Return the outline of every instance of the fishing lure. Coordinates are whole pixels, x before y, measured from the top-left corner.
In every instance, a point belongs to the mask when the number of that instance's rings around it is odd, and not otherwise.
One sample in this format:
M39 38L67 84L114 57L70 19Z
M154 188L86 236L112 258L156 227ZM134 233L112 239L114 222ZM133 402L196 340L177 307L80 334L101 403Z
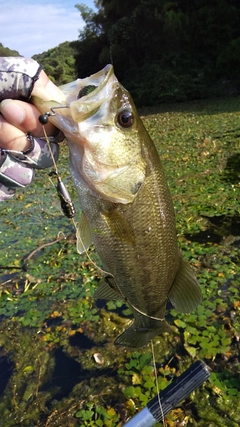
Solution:
M53 176L54 174L57 178L57 183L56 190L57 188L57 193L59 197L62 210L65 216L71 219L75 216L76 212L74 204L65 185L61 179L61 178L56 170L55 171L51 171L48 176Z
M55 110L57 109L68 108L70 107L67 105L62 105L64 106L59 106L51 107L51 112L46 112L38 117L39 122L44 126L45 125L48 123L50 115L51 116L55 116L56 114Z
M54 174L57 178L57 186L56 186L58 197L59 197L62 210L65 216L71 219L75 216L76 212L74 204L65 185L61 179L60 175L59 175L57 167L51 148L44 126L48 123L49 117L55 115L56 113L54 110L58 108L68 108L68 106L63 106L59 107L53 107L51 108L51 112L47 112L39 116L39 122L42 124L45 136L53 162L53 163L55 170L51 171L48 176L53 176Z

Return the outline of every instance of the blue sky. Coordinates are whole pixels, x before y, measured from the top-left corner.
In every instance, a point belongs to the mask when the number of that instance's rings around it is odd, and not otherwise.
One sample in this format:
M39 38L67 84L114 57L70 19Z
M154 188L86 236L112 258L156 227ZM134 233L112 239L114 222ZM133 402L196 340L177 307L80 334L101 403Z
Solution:
M93 9L95 8L94 4L94 0L38 0L34 1L30 0L0 0L0 42L6 47L16 50L23 56L30 57L35 54L40 53L52 48L65 41L77 40L79 32L84 26L79 10L74 5L82 3Z

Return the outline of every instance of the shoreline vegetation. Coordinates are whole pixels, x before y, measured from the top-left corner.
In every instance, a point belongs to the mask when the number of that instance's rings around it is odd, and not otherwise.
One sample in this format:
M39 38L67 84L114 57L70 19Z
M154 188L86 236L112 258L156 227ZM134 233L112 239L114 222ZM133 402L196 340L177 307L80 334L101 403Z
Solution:
M240 79L239 75L240 59L240 38L239 34L240 4L238 0L214 0L210 2L206 0L182 0L176 1L164 0L160 2L156 0L123 0L96 0L94 10L81 3L75 6L85 24L76 41L63 43L48 51L36 54L32 57L40 62L51 79L58 85L64 84L78 77L83 78L97 72L109 63L113 64L117 78L130 92L137 106L150 106L170 102L179 102L240 94ZM16 55L18 53L0 44L0 56Z

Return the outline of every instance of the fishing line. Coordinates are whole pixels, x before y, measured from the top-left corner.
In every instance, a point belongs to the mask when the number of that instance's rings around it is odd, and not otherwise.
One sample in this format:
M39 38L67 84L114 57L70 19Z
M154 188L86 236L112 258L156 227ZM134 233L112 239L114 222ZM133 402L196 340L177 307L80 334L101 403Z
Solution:
M76 211L72 200L58 172L57 165L52 151L50 142L44 126L48 121L49 116L56 115L55 110L56 106L51 108L52 113L47 112L44 114L39 116L39 120L42 125L44 136L48 146L51 156L53 162L54 170L49 174L51 177L54 173L56 176L58 181L57 188L57 192L60 199L62 210L65 216L67 216L72 222L74 226L76 234L77 239L79 239L86 255L92 265L101 273L106 276L110 276L114 281L114 283L119 293L121 298L126 302L133 306L133 308L141 314L146 316L146 314L142 312L129 302L123 294L121 290L117 284L113 275L109 272L104 270L94 262L89 254L89 252L84 243L78 230L77 224L74 218ZM157 320L165 320L152 317L152 319ZM65 106L61 108L68 107ZM113 286L109 285L111 288Z
M95 263L92 259L89 254L88 248L86 248L79 232L78 233L77 224L74 218L71 218L72 221L74 225L76 233L77 239L78 237L83 247L86 254L86 255L95 268L101 272L102 273L112 277L114 280L114 276L111 273L104 270Z
M46 140L49 150L53 163L54 168L57 175L59 175L58 172L57 165L52 151L49 139L45 129L45 127L46 126L42 125L42 129L43 129L44 136Z
M71 199L59 175L55 159L54 158L49 139L46 132L44 125L42 124L43 131L50 153L53 163L54 168L54 172L57 176L58 182L62 186L58 186L57 189L61 200L61 204L63 212L72 222L74 226L77 238L79 239L89 261L98 271L111 277L115 280L112 274L104 270L100 267L94 262L89 254L88 250L85 246L77 227L77 224L74 218L76 212ZM151 346L155 378L156 382L156 386L157 392L158 402L162 418L163 427L165 427L165 421L163 409L161 402L160 393L158 382L158 376L155 356L154 347L153 341L151 339ZM119 290L124 300L126 299L122 294L121 290ZM71 215L69 215L69 208L71 208L70 211ZM115 281L116 285L118 289L118 287Z
M152 340L150 341L151 343L152 355L153 359L154 371L156 383L156 387L157 391L158 402L161 414L163 427L165 427L165 419L162 405L160 396L160 392L158 382L158 376L156 364L155 354L154 349L154 345Z
M45 140L46 140L51 157L53 163L54 171L49 174L50 178L54 173L56 176L58 181L57 190L60 199L62 210L65 216L67 216L72 222L74 226L77 238L81 241L82 247L83 247L87 257L93 266L100 272L109 276L114 277L111 273L104 270L100 267L94 262L89 254L88 250L85 246L83 241L77 228L77 224L74 218L76 211L72 200L65 186L60 177L55 159L52 151L50 142L44 126L48 121L48 116L52 115L54 114L46 113L43 115L41 115L39 120L42 125ZM42 123L42 118L43 116L46 123Z

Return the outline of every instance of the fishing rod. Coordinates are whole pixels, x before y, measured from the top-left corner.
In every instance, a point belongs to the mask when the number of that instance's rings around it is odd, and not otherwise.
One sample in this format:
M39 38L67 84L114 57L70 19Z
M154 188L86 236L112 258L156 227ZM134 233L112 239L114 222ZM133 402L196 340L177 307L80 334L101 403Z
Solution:
M160 393L153 398L147 405L147 406L126 423L123 427L151 427L158 422L163 420L165 415L166 415L172 410L193 391L209 378L210 374L205 364L201 361L197 361Z

